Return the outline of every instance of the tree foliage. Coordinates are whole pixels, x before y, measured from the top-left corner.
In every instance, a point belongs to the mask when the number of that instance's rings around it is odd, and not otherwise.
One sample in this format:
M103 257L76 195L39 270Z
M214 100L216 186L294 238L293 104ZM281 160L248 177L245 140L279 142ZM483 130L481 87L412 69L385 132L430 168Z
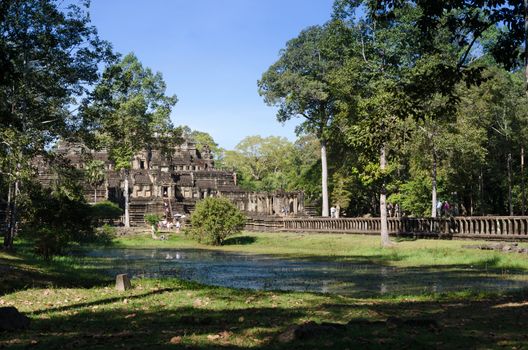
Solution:
M83 191L78 180L82 175L72 168L62 167L53 186L45 188L36 182L28 182L24 191L19 198L19 206L21 221L21 234L27 239L35 243L36 252L48 259L54 255L62 253L70 242L87 242L95 239L94 224L91 208L84 200Z
M165 96L166 85L160 72L155 73L149 68L145 68L134 54L128 54L121 60L106 68L101 79L90 96L85 102L83 112L87 119L97 130L99 145L108 149L110 158L115 162L117 170L130 168L133 155L157 142L159 137L169 134L173 131L169 116L172 108L177 102L176 96Z
M304 136L294 143L290 142L286 138L273 136L263 137L258 135L245 137L234 149L225 151L222 161L222 167L236 171L240 187L252 191L267 191L284 190L291 191L303 189L310 193L315 190L308 189L309 181L315 181L315 189L317 194L314 198L320 196L320 176L311 179L306 175L314 167L318 167L319 151L319 142L314 137Z
M191 228L187 229L187 233L200 242L212 245L222 245L227 237L238 233L243 229L246 219L240 211L229 199L221 197L209 197L198 202L195 209L190 218Z
M115 203L106 200L97 203L91 206L91 210L93 218L96 224L99 225L104 222L113 222L119 219L123 214L123 210Z
M321 148L321 170L322 216L329 216L328 193L328 177L326 151L326 146L328 139L328 130L336 113L337 105L335 96L332 92L332 86L329 73L342 65L350 49L350 32L338 21L321 26L313 26L302 31L299 36L287 42L278 61L271 66L262 76L258 83L259 93L267 104L278 107L277 120L282 122L299 117L304 119L297 129L298 134L307 133L315 135L319 139Z
M431 215L435 194L438 200L454 203L458 213L476 214L520 212L521 200L522 171L520 159L526 128L527 117L521 69L523 44L526 36L524 25L524 3L520 1L443 1L437 2L336 0L332 20L322 26L308 28L286 44L280 58L263 76L258 86L266 101L279 107L278 120L285 120L295 116L308 117L302 113L322 101L332 108L325 130L329 159L331 202L342 207L346 215L380 214L379 201L373 194L377 191L388 193L390 201L398 203L406 215ZM339 57L334 59L323 50L329 47L338 48ZM386 169L380 167L380 148L384 151ZM311 173L312 178L322 176Z
M85 168L84 166L85 177L87 181L90 185L94 191L94 202L97 202L97 188L103 184L105 180L105 166L104 162L100 160L95 160L93 159L87 162Z
M220 161L223 157L224 149L221 148L210 134L206 132L197 130L193 130L187 126L180 126L182 132L182 136L196 143L196 147L199 152L203 152L204 147L208 147L212 154L215 160Z
M97 129L96 146L106 148L109 153L109 157L115 164L116 170L123 170L124 182L125 214L125 226L129 226L128 189L128 170L132 167L132 157L141 150L159 147L168 153L175 143L181 143L180 130L173 128L170 119L170 111L177 101L176 96L169 96L165 94L166 86L161 73L153 73L150 68L145 68L134 54L128 54L121 60L106 68L101 79L89 97L84 102L82 110L88 128Z
M65 5L51 0L31 0L27 1L7 0L0 3L0 172L7 180L8 192L13 193L9 198L10 217L9 228L4 243L9 248L12 244L12 240L19 222L17 206L17 195L27 192L33 172L32 159L37 155L47 155L47 146L59 137L68 138L79 137L82 133L82 116L76 112L80 100L98 78L98 65L113 57L110 45L106 42L99 39L96 29L91 25L86 3Z

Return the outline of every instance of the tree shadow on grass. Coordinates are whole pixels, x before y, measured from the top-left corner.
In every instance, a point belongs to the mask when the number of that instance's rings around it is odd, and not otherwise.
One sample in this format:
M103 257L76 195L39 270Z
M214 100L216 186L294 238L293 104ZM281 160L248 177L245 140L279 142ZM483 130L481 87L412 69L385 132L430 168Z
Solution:
M223 244L226 245L247 245L252 244L256 242L256 237L248 236L239 236L235 237L231 237L226 239Z
M397 243L404 242L411 242L416 241L419 239L416 237L411 237L401 236L397 236L395 237L391 237L393 241Z
M525 295L519 293L496 299L479 301L462 299L439 300L422 302L414 301L399 301L365 302L355 299L329 296L316 299L312 304L295 307L290 305L264 306L259 301L270 297L270 293L255 293L246 291L234 296L235 306L220 307L164 306L159 303L159 296L155 293L137 296L144 299L143 307L128 305L108 305L108 309L93 310L89 305L80 307L74 312L70 309L51 312L44 318L33 318L31 329L13 334L0 334L0 346L9 344L12 349L25 348L29 345L34 349L64 348L69 349L104 349L114 347L133 349L244 349L250 347L254 349L427 349L510 348L523 348L528 342L528 336L522 330L528 328L528 302ZM289 328L307 321L331 322L343 325L333 330L317 330L286 343L280 342L277 336ZM203 287L202 295L214 298L227 291ZM181 297L177 290L166 290L165 300ZM252 295L255 301L248 304L243 301ZM404 322L406 320L432 320L432 322ZM391 317L402 322L387 322ZM170 340L174 337L181 337L172 344ZM296 294L296 298L303 298L303 294Z
M0 296L14 291L32 288L65 287L81 287L88 288L106 285L112 280L100 272L98 267L79 269L64 261L55 261L51 263L22 251L16 253L18 254L4 253L4 257L0 257ZM76 275L76 279L71 277Z
M161 289L156 289L156 290L140 294L128 295L116 296L108 298L98 300L90 302L86 302L70 305L52 308L48 308L32 312L32 314L37 315L44 313L68 311L90 307L105 305L123 301L125 299L132 301L137 299L141 299L149 296L171 292L176 290L176 288L163 288Z

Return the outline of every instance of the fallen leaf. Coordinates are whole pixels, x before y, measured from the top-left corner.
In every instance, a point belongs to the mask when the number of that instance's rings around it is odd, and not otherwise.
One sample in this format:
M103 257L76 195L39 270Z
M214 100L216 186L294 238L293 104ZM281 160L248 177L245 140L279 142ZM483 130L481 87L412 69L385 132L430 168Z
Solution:
M218 334L214 334L216 335L208 335L207 338L209 340L216 340L220 338L220 335Z

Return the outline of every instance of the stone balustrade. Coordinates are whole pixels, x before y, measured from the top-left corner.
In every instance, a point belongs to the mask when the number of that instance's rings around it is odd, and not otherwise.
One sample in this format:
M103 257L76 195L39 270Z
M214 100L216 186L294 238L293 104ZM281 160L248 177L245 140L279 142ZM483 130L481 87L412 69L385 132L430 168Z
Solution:
M484 216L480 217L425 218L388 218L388 230L390 235L430 237L463 238L500 239L528 240L528 216L517 217L503 216ZM361 234L379 234L381 227L380 218L331 218L313 217L307 218L253 217L248 219L246 229L252 231L277 232L277 231L294 232L352 233Z

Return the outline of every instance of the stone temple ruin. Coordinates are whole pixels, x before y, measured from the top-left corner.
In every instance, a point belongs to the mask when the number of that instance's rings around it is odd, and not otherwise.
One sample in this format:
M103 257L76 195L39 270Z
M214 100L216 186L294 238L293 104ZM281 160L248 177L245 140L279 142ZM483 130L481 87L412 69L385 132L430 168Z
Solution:
M190 213L198 200L211 196L223 196L229 198L241 210L250 215L302 215L304 211L304 198L302 192L248 192L237 186L236 173L216 169L211 151L206 145L200 153L195 143L188 140L173 150L172 155L164 155L158 150L142 151L134 156L129 174L129 198L130 220L131 225L143 224L146 213L166 214L171 217ZM88 159L103 160L106 174L104 183L96 189L98 201L107 199L124 207L124 175L116 170L106 151L87 150L82 144L65 142L57 144L56 152L76 168L82 169ZM53 181L53 177L43 162L38 161L39 179L46 185ZM85 194L87 201L94 202L95 191L86 183Z

